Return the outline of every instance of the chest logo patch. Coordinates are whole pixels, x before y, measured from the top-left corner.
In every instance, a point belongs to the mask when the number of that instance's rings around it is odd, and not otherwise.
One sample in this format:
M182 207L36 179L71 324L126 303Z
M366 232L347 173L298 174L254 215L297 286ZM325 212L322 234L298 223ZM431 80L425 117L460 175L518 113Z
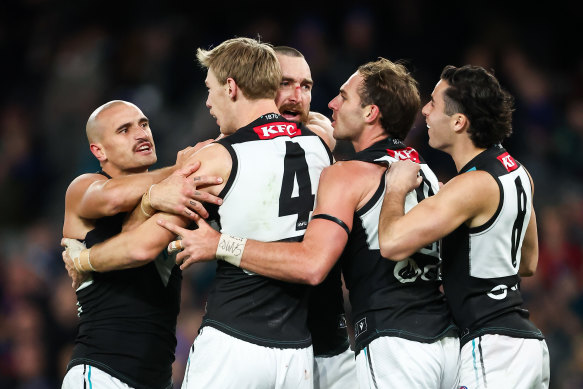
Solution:
M501 162L508 172L510 172L518 168L518 165L511 155L510 157L510 155L506 152L497 157L497 159Z
M274 122L255 127L252 129L256 132L260 139L272 139L276 137L283 136L293 137L301 135L301 129L297 128L297 124L292 122Z
M417 151L410 147L406 147L408 148L395 150L389 149L387 149L387 154L394 158L398 160L406 160L408 159L414 162L419 163L420 163L419 155Z

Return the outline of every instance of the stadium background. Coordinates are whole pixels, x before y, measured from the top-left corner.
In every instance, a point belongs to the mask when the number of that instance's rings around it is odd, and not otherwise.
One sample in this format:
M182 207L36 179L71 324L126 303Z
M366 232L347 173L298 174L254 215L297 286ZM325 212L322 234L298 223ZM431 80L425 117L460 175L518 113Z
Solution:
M145 1L107 2L102 1L4 0L0 7L0 209L0 388L59 388L75 333L76 317L75 298L59 255L65 188L75 176L98 168L88 149L83 126L95 107L113 98L134 101L150 119L158 151L158 167L172 164L179 149L216 135L217 128L204 105L206 90L203 84L205 74L195 63L196 47L207 48L233 36L260 37L265 42L296 47L306 55L315 82L312 109L331 116L327 103L358 65L381 56L394 60L403 59L420 84L423 101L427 101L444 65L477 64L494 70L501 82L516 98L513 136L504 144L514 157L526 165L534 178L540 245L539 269L535 277L523 280L522 289L532 319L546 335L551 355L552 388L583 388L583 53L575 2L558 1L541 3L493 2L474 4L464 2L443 4L420 0L353 4L338 0L331 6L301 3L207 4ZM185 272L182 309L179 319L175 383L180 383L188 349L200 322L206 293L214 271L213 265L199 265ZM455 174L453 163L443 154L428 148L425 123L420 116L407 141L420 150L444 182ZM351 154L351 147L343 142L337 151L338 158Z

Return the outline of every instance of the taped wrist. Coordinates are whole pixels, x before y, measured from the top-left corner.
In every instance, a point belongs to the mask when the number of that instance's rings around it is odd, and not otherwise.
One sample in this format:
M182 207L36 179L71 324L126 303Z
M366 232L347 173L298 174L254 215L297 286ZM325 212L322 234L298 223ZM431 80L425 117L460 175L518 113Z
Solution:
M145 216L150 217L157 211L152 207L151 202L150 196L151 194L151 190L154 185L151 185L148 191L143 194L142 199L140 204L141 210Z
M95 270L90 261L90 250L92 249L85 249L80 252L78 257L74 258L72 258L75 269L80 273L92 271L96 271Z
M222 260L227 262L235 266L240 267L241 260L247 239L243 238L236 237L226 234L221 234L218 246L217 247L216 255L215 255L218 260Z

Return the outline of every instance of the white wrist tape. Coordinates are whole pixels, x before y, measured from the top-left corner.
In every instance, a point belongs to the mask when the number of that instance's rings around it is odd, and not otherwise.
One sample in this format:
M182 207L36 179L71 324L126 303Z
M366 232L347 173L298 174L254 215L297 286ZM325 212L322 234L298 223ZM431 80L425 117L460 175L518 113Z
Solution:
M239 267L247 239L245 238L234 237L227 234L221 234L215 257L219 260L222 260L232 264L233 265Z

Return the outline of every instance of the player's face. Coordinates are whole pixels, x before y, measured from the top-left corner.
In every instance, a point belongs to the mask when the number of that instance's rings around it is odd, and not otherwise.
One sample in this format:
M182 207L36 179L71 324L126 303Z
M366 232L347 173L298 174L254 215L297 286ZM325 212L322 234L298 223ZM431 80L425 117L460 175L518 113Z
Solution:
M298 57L292 57L280 54L277 54L278 59L281 67L283 76L275 101L280 113L287 119L307 123L311 100L311 92L313 84L310 69L304 58Z
M228 84L221 85L212 70L208 68L207 76L205 81L208 91L208 96L206 101L206 105L210 113L216 120L222 134L229 135L237 129L232 127L227 103L229 99L228 88Z
M328 107L333 111L332 120L332 125L334 128L334 139L355 140L359 136L363 129L365 124L364 117L365 116L364 109L361 104L361 99L358 93L358 87L362 84L363 80L362 76L356 71L341 88L339 93L334 99L329 102Z
M108 162L122 173L131 173L144 171L156 162L157 158L152 134L148 120L139 108L132 104L119 103L107 109L100 114L98 118L99 124L102 129L100 143L104 154Z
M453 140L452 138L454 134L452 127L454 122L453 116L450 116L445 113L445 107L444 92L449 86L447 82L443 80L440 80L434 89L431 99L422 109L422 114L425 116L428 129L429 141L429 145L433 148L443 150L449 146Z

